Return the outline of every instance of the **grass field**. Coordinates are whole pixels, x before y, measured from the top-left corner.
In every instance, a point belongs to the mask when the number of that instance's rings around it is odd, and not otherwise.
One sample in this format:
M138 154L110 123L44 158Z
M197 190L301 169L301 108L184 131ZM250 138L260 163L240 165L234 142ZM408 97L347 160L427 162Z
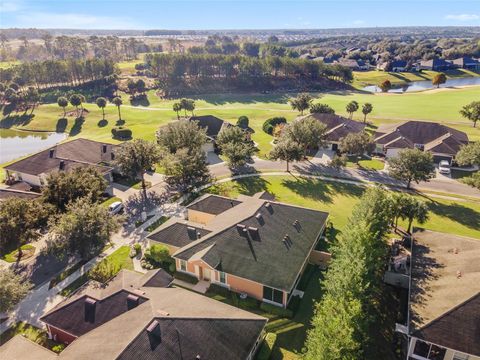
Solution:
M318 180L314 179L279 176L265 176L244 179L219 185L215 187L210 191L234 197L240 194L251 195L259 191L267 190L276 196L277 201L289 203L328 212L335 228L340 231L345 228L353 207L359 200L366 188L359 186ZM428 204L430 211L430 218L424 225L413 224L429 230L466 236L480 239L480 202L464 200L460 201L447 200L419 195Z
M377 85L385 80L389 80L394 85L401 85L415 81L420 81L431 80L439 72L433 71L411 72L387 72L374 70L372 71L363 71L353 72L354 78L353 85L358 88L362 88L369 85ZM447 79L459 78L475 76L480 76L479 73L464 69L455 69L457 70L446 71Z
M374 94L358 92L327 93L315 94L315 102L327 103L335 109L338 114L346 116L345 105L353 99L361 103L369 102L373 104L374 110L367 120L374 126L387 123L397 123L403 120L415 119L440 122L466 132L473 141L480 140L480 128L474 128L470 122L460 116L459 111L463 105L478 99L479 87L433 90L419 93L399 94ZM298 112L291 110L288 100L289 94L283 95L206 95L196 99L196 115L211 114L235 123L239 116L244 115L249 117L251 127L256 131L252 139L258 143L261 157L270 152L272 137L262 131L261 126L266 119L275 116L285 116L289 121L298 116ZM86 104L85 107L89 112L82 121L70 116L66 119L62 119L63 111L55 104L46 104L38 106L31 118L22 114L5 117L0 121L1 127L29 130L68 132L71 137L84 137L96 140L115 142L112 138L111 129L117 125L118 116L115 106L108 106L106 110L106 121L102 121L100 109L94 104ZM174 100L161 100L150 90L146 106L130 106L127 96L123 95L125 105L121 108L122 118L133 133L134 137L153 140L158 127L176 119L176 114L171 110ZM354 114L355 119L362 120L362 113Z

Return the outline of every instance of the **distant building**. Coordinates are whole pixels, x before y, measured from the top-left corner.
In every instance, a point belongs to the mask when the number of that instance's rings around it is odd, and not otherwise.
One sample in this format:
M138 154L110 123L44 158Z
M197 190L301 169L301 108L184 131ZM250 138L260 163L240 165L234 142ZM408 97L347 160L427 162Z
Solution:
M469 142L468 136L463 132L438 123L418 121L410 121L390 126L379 127L375 136L376 152L385 155L387 158L396 156L402 149L412 148L417 148L423 151L428 151L432 153L435 161L447 160L450 162L454 159L461 146L468 144Z
M436 58L429 60L421 61L419 65L419 70L445 71L453 69L455 67L453 63L450 61L445 60L440 58Z
M342 58L338 60L338 63L343 66L349 67L352 70L369 70L371 66L366 62L364 60L358 59L360 60Z
M84 167L95 167L105 178L109 182L113 181L112 174L114 169L112 165L115 149L119 145L114 145L81 138L59 144L15 162L5 167L6 179L16 181L22 181L36 187L40 187L45 185L47 176L52 173L65 171L67 172L75 168Z
M471 70L476 71L480 70L480 61L476 59L469 57L463 57L453 60L453 63L456 67Z
M403 60L393 60L395 61L391 61L380 63L382 64L377 65L377 69L384 71L399 72L403 72L408 70L408 65L407 61Z

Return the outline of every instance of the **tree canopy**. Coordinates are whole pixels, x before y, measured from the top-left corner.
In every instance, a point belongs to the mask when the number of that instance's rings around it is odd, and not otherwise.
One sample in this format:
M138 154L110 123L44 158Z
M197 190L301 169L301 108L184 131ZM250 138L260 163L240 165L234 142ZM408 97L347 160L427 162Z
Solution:
M172 122L159 128L156 133L157 142L161 147L166 148L169 153L174 153L181 148L185 148L191 151L201 148L207 142L206 129L201 129L195 121L181 120L180 121Z
M284 134L280 138L270 153L270 158L275 160L279 160L286 161L287 167L287 173L289 170L289 163L293 161L299 161L303 159L304 155L304 150L301 145L290 137Z
M319 121L312 117L307 117L296 120L287 125L284 129L284 134L292 140L300 145L303 149L304 156L306 156L307 148L314 148L318 146L323 146L326 132L326 126Z
M304 111L310 108L312 100L313 100L312 96L306 93L299 93L295 98L291 98L289 101L292 108L293 109L299 111L303 116Z
M460 110L460 114L467 119L473 122L473 126L476 127L476 123L480 120L480 101L474 101L466 105Z
M440 85L446 83L447 79L446 75L443 73L436 73L432 80L432 85L437 86L438 89Z
M222 129L217 138L216 143L222 153L227 159L228 166L235 169L245 165L249 159L253 156L256 150L253 142L246 138L245 130L237 126L231 126Z
M389 174L396 179L407 182L407 188L410 188L412 180L418 184L421 181L427 181L430 179L435 177L435 168L432 154L428 152L424 152L418 149L404 149L399 152L397 156L390 158L388 162L390 166L389 170Z
M23 299L31 288L31 283L23 278L21 275L16 273L10 269L0 269L0 313L4 313L10 310Z
M375 145L371 136L366 132L363 131L358 133L349 133L344 137L341 140L340 148L342 152L353 155L357 157L362 155L365 153L369 153L373 150Z
M468 166L475 165L480 166L480 142L477 142L462 146L456 156L455 159L458 164L462 166Z
M310 108L310 113L314 114L315 113L320 113L333 114L335 113L334 109L327 104L317 103L313 104L312 104Z

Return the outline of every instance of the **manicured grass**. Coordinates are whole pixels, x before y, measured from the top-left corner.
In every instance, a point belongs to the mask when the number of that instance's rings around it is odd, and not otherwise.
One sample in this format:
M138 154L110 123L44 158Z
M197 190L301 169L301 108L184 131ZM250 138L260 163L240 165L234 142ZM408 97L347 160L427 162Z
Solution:
M370 85L377 85L385 80L389 80L394 85L401 85L409 82L431 80L439 72L433 71L411 72L388 72L376 70L370 71L353 71L354 79L353 85L360 88ZM464 69L453 70L445 72L447 76L447 79L460 78L465 77L480 76L479 73Z
M17 335L23 335L28 339L38 344L51 350L55 346L60 344L48 338L47 332L25 322L18 322L11 326L10 328L0 335L0 345L2 345L8 341L12 338Z
M23 252L22 257L20 260L24 260L34 255L35 250L35 246L28 244L21 246L21 248ZM18 250L14 250L14 251L4 255L2 259L7 262L12 263L16 262L18 259Z
M368 102L373 104L374 109L367 119L375 128L381 124L391 124L411 119L439 122L467 133L472 141L480 140L480 128L474 128L470 122L460 116L459 111L463 105L478 99L479 87L432 90L419 93L397 94L375 94L351 91L314 94L315 101L328 104L334 108L339 115L346 116L345 105L354 99L361 104ZM239 116L246 115L250 120L250 125L255 131L252 138L258 145L260 157L264 157L271 151L273 138L262 130L262 124L266 119L276 116L285 116L289 122L300 114L289 107L288 98L296 94L282 94L254 95L250 94L232 95L206 95L196 98L196 115L215 115L232 123L236 122ZM72 115L63 120L63 111L55 104L42 104L35 110L32 118L18 113L0 120L0 126L25 130L64 131L70 134L69 139L83 137L105 142L116 143L121 142L112 138L111 129L116 126L118 118L117 109L110 104L106 109L106 122L102 122L101 110L94 104L84 104L89 112L82 121L76 120ZM121 114L126 126L131 129L134 137L155 140L155 131L161 126L175 120L177 115L172 111L172 106L176 99L166 100L158 98L153 90L148 92L148 102L142 106L131 106L127 94L122 95L124 104L121 108ZM364 121L361 112L357 112L353 119ZM70 106L67 111L74 110Z
M381 170L383 169L385 164L383 161L376 159L370 159L366 157L364 157L356 161L357 160L353 157L349 157L347 163L347 167L357 168L365 170Z
M113 263L115 268L119 271L123 269L133 270L134 269L132 260L129 256L130 250L130 246L121 246L115 251L111 254L101 261L104 262L109 262ZM82 275L61 291L60 290L60 295L67 297L70 295L88 281L88 272Z
M345 227L353 207L357 203L365 188L361 186L290 176L262 176L243 179L222 184L210 189L210 191L233 197L243 194L251 195L257 192L266 190L275 195L277 200L283 202L329 212L329 218L336 230L341 232ZM446 200L432 197L417 195L427 203L430 210L429 220L423 225L413 224L416 226L435 231L467 236L480 239L480 202L472 200ZM401 223L404 227L406 223Z

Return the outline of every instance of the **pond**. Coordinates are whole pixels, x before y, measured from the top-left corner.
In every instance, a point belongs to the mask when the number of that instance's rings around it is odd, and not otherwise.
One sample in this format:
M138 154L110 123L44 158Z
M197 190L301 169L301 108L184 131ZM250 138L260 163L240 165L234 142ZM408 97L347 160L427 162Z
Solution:
M394 93L399 93L420 91L430 89L436 88L436 86L432 85L432 82L428 80L424 81L417 81L408 83L401 87L395 87L387 92ZM473 85L480 85L480 77L465 77L467 78L450 79L449 78L445 84L440 85L440 88ZM362 90L370 92L381 92L380 87L373 85L369 86L365 86Z
M36 132L21 131L9 129L0 129L0 163L4 163L45 149L58 143L67 138L68 135L64 133Z

